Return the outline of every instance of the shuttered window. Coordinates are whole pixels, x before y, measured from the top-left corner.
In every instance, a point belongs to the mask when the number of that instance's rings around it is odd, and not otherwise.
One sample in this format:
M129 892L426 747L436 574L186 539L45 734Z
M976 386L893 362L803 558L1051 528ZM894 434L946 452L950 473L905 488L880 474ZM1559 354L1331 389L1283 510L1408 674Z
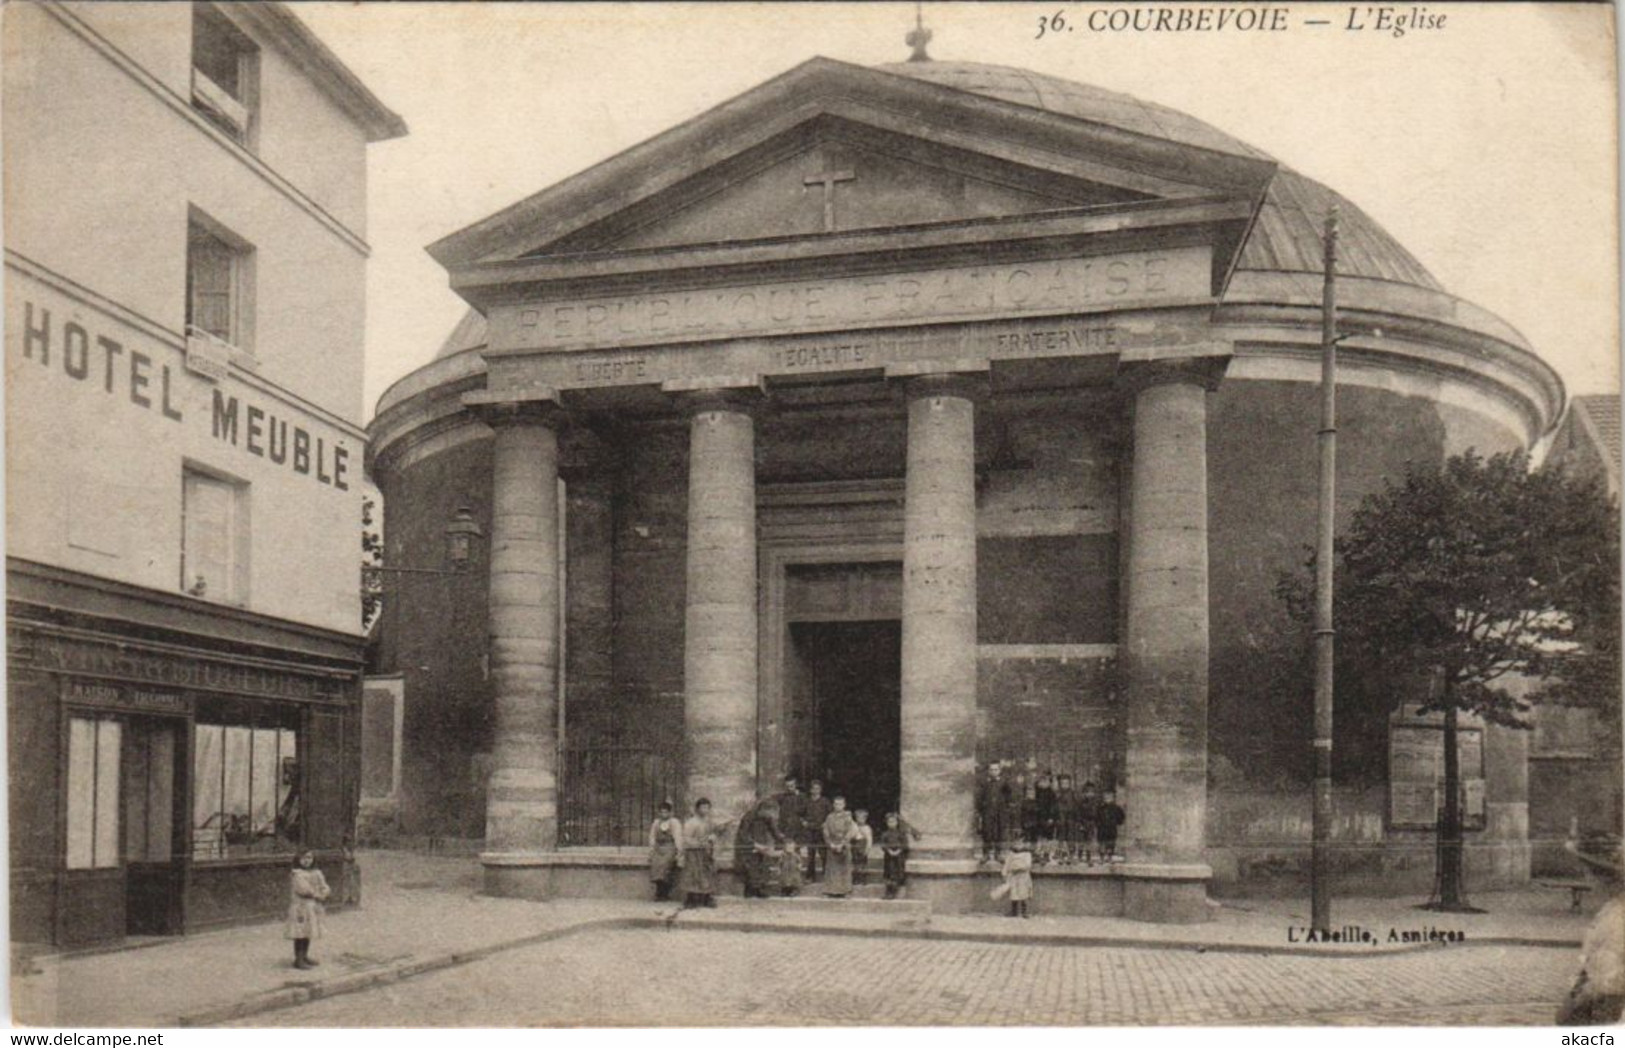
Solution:
M241 346L245 340L240 319L243 298L242 285L246 277L246 251L225 241L194 222L189 228L187 270L187 325L234 346Z
M221 479L196 470L184 470L181 589L191 595L229 602L241 602L244 596L240 582L239 552L243 545L243 485Z

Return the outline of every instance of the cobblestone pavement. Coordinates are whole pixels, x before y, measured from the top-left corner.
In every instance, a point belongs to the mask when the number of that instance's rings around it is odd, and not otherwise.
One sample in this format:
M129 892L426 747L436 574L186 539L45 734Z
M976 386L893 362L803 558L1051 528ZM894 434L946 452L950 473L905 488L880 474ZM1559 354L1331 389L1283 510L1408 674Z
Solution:
M1373 1024L1420 1025L1548 1024L1571 979L1573 952L1548 948L1468 946L1368 958L1275 956L1214 951L1036 946L676 929L586 933L383 987L244 1019L243 1026L724 1025L858 1025Z

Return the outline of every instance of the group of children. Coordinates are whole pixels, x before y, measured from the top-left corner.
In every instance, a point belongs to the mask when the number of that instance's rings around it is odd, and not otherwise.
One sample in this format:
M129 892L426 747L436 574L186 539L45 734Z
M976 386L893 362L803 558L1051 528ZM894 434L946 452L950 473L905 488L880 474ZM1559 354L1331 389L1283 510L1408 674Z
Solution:
M756 802L741 819L734 837L735 867L744 881L744 897L792 896L816 881L825 896L843 899L866 880L874 852L880 851L886 898L896 899L906 883L910 842L921 835L897 812L888 812L878 839L863 808L848 812L843 796L825 797L821 781L813 780L804 796L794 776L786 776L781 792ZM993 897L1009 899L1011 917L1028 917L1034 865L1122 861L1115 844L1126 814L1110 789L1101 792L1091 780L1075 791L1072 776L993 762L978 782L976 809L984 863L998 863L1003 880ZM657 900L671 899L673 890L682 891L684 907L715 906L717 845L730 823L712 820L710 802L702 797L687 820L676 818L671 802L663 802L649 832L650 874Z
M1041 865L1107 862L1122 861L1117 851L1117 832L1127 816L1111 788L1101 792L1093 781L1086 781L1080 789L1074 789L1072 776L1065 773L1053 777L1047 768L1039 772L1032 761L1024 768L1014 762L991 762L978 781L976 810L984 863L1003 861L1009 841L1020 838L1034 845L1033 861Z
M735 867L743 878L745 897L792 896L809 883L820 882L823 895L842 899L866 881L873 856L879 851L887 898L896 898L906 882L909 841L920 837L897 812L890 812L877 839L865 809L847 810L844 796L824 797L822 784L815 780L804 797L794 776L785 778L783 791L754 804L741 820L734 836ZM695 815L686 821L675 818L671 802L663 802L649 832L650 874L657 900L670 899L675 889L684 892L684 907L715 906L715 846L729 824L710 818L710 802L703 798L695 803Z

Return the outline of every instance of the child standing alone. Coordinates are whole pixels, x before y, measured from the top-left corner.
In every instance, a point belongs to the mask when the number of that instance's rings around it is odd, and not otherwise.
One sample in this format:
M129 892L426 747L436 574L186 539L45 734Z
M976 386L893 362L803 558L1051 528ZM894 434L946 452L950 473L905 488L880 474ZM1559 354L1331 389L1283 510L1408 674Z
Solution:
M1002 871L1011 907L1009 917L1029 918L1028 906L1033 892L1032 874L1033 858L1029 846L1025 840L1018 839L1004 861Z
M284 936L293 941L295 959L292 967L303 970L315 967L320 963L309 958L310 941L321 936L324 911L323 903L329 896L330 890L321 871L314 867L314 852L302 849L298 854L290 879L290 902Z

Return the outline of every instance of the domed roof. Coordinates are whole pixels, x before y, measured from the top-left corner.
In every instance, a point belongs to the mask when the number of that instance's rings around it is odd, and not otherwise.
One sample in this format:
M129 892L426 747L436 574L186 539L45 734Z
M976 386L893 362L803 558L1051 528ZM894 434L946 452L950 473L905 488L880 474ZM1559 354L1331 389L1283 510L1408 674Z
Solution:
M1321 223L1333 202L1340 207L1339 270L1343 275L1389 280L1444 291L1441 285L1410 253L1369 216L1325 186L1282 166L1270 185L1259 217L1237 264L1241 270L1322 272ZM1007 66L930 60L887 64L877 67L882 71L1183 144L1259 159L1275 158L1186 113L1119 92Z
M1181 111L1102 88L1003 65L928 60L892 63L876 67L881 71L936 83L943 86L1132 131L1156 138L1259 159L1271 159L1267 154Z
M1322 273L1321 225L1332 204L1339 206L1339 274L1391 281L1443 292L1444 288L1419 261L1373 219L1331 189L1282 165L1271 180L1261 210L1237 262L1237 270ZM1119 92L1012 67L979 63L930 61L890 63L876 67L880 71L1203 149L1264 160L1275 158L1189 114ZM443 343L436 360L485 344L485 318L471 309Z

